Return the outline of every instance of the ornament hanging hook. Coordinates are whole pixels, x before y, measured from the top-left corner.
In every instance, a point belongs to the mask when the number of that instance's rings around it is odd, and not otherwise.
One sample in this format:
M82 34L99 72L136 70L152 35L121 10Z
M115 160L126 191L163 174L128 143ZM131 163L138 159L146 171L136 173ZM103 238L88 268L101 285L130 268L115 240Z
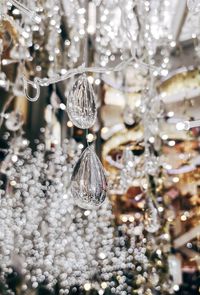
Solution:
M29 101L33 102L37 101L40 95L40 86L37 80L36 79L33 81L28 80L24 77L23 76L24 88L24 93ZM27 88L31 87L35 92L35 95L34 96L30 96L29 93L29 89Z

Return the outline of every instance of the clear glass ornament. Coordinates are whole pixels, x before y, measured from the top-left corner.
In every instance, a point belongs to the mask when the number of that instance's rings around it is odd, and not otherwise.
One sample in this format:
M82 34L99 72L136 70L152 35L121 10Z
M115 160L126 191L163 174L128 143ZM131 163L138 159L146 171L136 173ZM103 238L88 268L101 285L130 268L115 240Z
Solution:
M72 121L74 125L78 127L78 128L87 129L93 126L95 122L97 115L96 99L92 85L88 82L87 76L84 73L74 84L72 89L67 100L67 109L70 120Z
M70 188L71 192L76 204L80 207L84 209L91 209L100 206L104 201L106 197L107 189L107 183L106 178L103 167L100 161L95 152L93 147L89 146L84 151L75 166L74 169L71 180L71 184Z
M145 230L150 233L154 233L158 231L160 227L160 222L157 208L155 206L152 201L151 197L148 197L146 204L146 207L144 217L144 222Z

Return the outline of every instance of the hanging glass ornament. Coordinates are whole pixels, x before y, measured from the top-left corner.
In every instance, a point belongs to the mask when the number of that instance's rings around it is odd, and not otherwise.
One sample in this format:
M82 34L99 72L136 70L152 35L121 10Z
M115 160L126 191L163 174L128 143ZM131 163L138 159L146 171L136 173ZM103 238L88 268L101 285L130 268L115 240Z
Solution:
M149 196L146 203L146 207L144 217L144 222L145 230L150 233L154 233L158 231L160 227L160 222L159 218L158 211L153 203L152 199Z
M107 189L107 183L103 167L100 161L95 152L93 147L90 146L85 149L75 166L74 169L71 180L71 187L70 185L71 192L76 204L80 207L84 209L92 209L97 207L101 205L104 201L106 197Z
M78 127L78 128L87 129L93 126L95 122L97 114L96 99L92 85L88 82L87 76L84 73L74 84L67 101L67 109L70 120L72 121L74 125Z

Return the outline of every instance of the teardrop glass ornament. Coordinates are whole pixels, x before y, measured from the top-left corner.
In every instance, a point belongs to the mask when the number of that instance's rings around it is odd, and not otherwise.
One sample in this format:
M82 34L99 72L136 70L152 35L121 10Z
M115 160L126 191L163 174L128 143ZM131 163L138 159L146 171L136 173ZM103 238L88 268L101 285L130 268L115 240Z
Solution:
M93 209L99 207L105 200L108 187L107 186L106 175L105 177L104 169L100 161L95 152L93 147L89 146L84 151L76 164L72 175L70 188L71 192L76 204L80 207L84 209Z
M157 208L155 206L153 203L152 199L149 196L146 203L146 207L144 217L144 222L145 230L150 233L154 233L158 231L160 227L160 222Z
M87 129L93 126L95 122L97 115L96 99L92 85L88 82L87 76L84 73L82 76L78 78L74 84L67 100L67 108L68 114L70 119L76 127L83 129Z

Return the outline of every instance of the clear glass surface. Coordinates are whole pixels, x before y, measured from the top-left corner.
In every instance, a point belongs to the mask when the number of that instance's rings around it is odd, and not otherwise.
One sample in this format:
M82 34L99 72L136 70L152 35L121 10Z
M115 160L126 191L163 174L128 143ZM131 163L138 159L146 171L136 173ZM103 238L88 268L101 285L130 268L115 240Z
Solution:
M71 90L67 100L67 109L69 117L73 124L79 128L85 129L89 128L93 126L95 122L97 114L96 99L92 85L88 82L87 76L84 73L74 84L72 90Z
M80 207L86 209L91 209L100 206L104 201L106 197L107 189L107 183L106 178L103 167L93 148L88 146L82 154L74 168L71 180L71 192L76 204Z

